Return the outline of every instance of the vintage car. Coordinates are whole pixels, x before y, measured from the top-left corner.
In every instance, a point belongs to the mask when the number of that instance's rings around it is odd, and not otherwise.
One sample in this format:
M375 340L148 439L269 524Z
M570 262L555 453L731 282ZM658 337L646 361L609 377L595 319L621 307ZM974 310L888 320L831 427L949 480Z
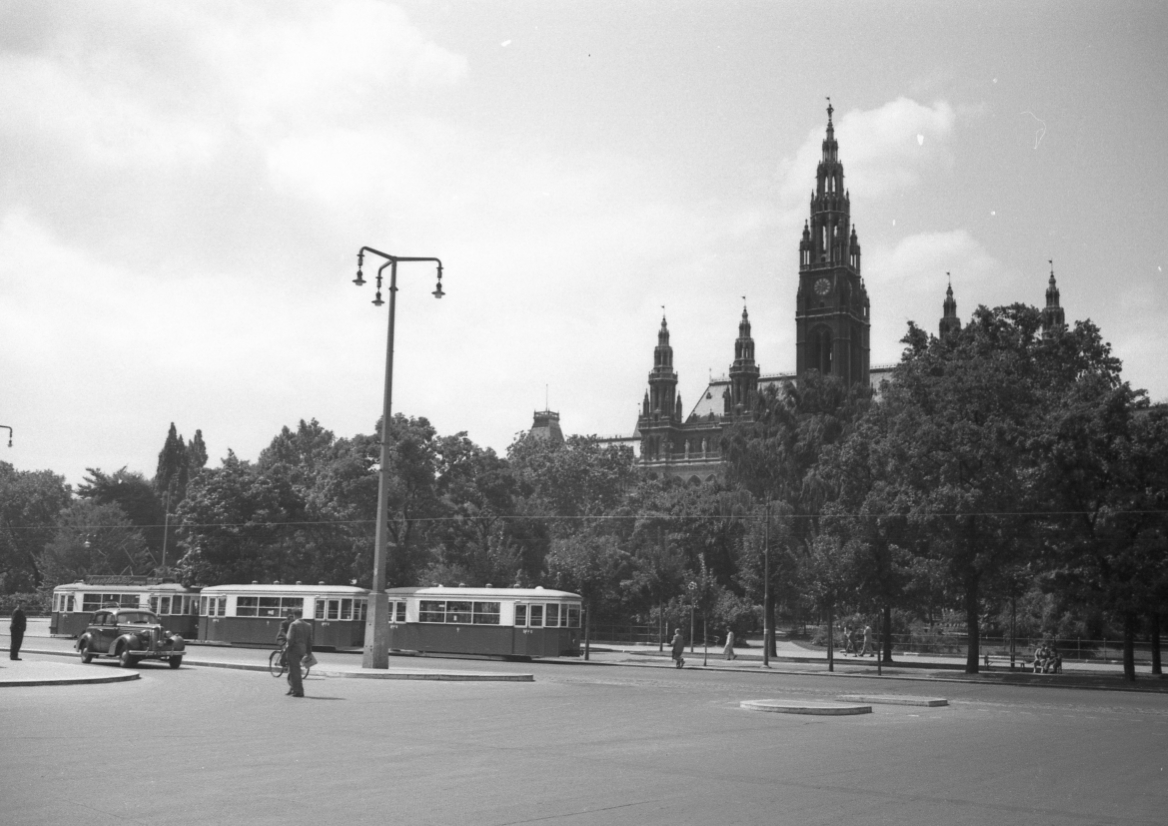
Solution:
M95 611L86 629L79 637L77 646L82 662L89 663L96 657L117 658L123 667L130 667L143 659L158 659L167 660L171 668L179 668L185 651L185 642L181 636L171 634L163 628L154 612L145 609L129 607L112 607Z

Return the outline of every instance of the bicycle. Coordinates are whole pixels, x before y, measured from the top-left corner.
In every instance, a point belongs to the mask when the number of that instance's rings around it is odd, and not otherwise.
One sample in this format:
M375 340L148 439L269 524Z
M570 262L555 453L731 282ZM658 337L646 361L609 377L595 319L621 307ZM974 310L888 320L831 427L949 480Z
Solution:
M278 678L284 675L288 671L285 655L285 648L281 647L272 651L269 657L269 672L274 678ZM302 679L307 678L310 671L310 667L301 661L300 666Z

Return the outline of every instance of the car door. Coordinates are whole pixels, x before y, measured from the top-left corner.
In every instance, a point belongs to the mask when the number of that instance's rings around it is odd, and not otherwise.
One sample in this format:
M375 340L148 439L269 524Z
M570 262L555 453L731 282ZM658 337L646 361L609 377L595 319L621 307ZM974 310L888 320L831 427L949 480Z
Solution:
M114 641L118 635L118 627L115 613L111 612L104 612L100 618L98 633L98 640L97 651L100 653L109 653Z

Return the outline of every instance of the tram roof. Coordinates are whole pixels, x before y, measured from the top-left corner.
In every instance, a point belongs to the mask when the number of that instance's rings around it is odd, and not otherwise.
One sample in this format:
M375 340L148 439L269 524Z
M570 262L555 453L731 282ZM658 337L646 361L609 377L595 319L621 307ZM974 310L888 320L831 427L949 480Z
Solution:
M428 596L449 598L454 597L484 597L526 599L583 599L580 595L567 591L539 588L514 588L429 586L431 587L403 587L386 589L387 594L393 596Z
M147 591L152 592L166 591L195 593L199 591L199 587L189 588L175 581L147 583L133 582L89 582L81 580L70 583L65 583L55 586L54 591L84 590L88 591L109 593L118 592L130 593Z
M299 594L310 594L319 595L326 594L359 597L363 597L369 594L368 589L352 586L294 583L253 583L249 584L231 584L203 587L202 592L203 596L213 593Z

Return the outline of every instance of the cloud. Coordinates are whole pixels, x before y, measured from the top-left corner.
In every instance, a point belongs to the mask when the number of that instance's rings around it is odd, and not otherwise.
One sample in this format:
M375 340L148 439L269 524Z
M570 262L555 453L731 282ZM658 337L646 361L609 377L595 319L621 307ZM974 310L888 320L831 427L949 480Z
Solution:
M845 171L846 186L862 197L866 203L873 203L891 194L918 186L926 175L952 165L951 143L957 120L955 109L947 102L940 101L930 107L902 96L873 110L849 110L835 119L835 131ZM824 125L813 128L797 151L781 163L779 193L784 208L806 209L808 195L814 184L813 174L809 176L807 170L815 170L821 157Z
M1019 274L998 260L964 228L955 230L919 233L904 237L892 246L868 245L864 247L863 274L873 303L871 340L872 346L872 363L886 363L898 359L900 343L910 319L930 333L936 333L948 281L947 274L951 276L959 317L966 321L978 305L993 306L1021 301L1034 304L1037 296L1018 294Z

